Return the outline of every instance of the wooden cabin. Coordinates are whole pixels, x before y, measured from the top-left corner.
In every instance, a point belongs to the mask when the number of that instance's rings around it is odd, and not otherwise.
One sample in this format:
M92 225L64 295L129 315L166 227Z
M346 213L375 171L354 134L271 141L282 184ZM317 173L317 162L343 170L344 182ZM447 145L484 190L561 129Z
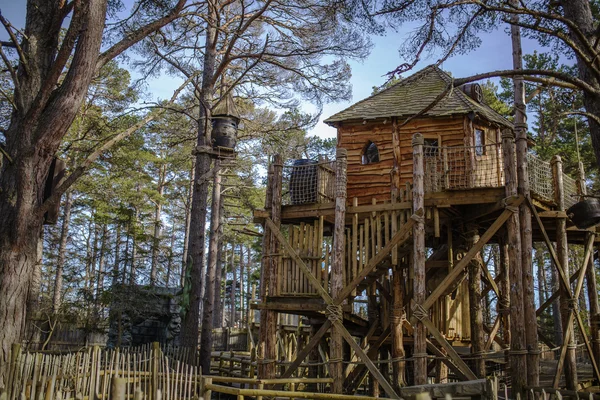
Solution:
M596 228L577 229L565 212L585 194L584 179L575 180L562 172L560 156L549 163L528 152L525 131L519 129L520 145L515 145L515 126L483 103L481 89L477 84L452 89L452 77L433 65L328 118L325 122L338 128L337 159L287 161L275 156L270 166L265 209L255 211L255 220L264 226L260 301L252 307L260 309L259 376L268 378L276 376L275 360L288 362L280 377L328 374L333 380L331 392L355 393L369 375L372 395L377 395L380 386L388 397L398 398L402 386L452 380L472 380L496 373L521 390L527 381L534 386L547 385L551 377L541 374L540 343L555 349L555 340L537 334L537 325L524 321L524 314L536 319L530 249L534 241L544 242L552 255L565 291L568 287L568 244L585 244L588 261L596 239ZM312 328L311 336L289 355L276 345L277 313L301 315ZM572 371L560 382L561 365L576 363L572 336L566 336L553 386L565 381L570 388L578 382ZM487 292L495 296L495 319L489 326L482 322L482 303ZM480 255L485 245L493 243L499 247L496 271L490 271ZM559 295L565 311L581 291L582 284ZM600 333L593 327L597 348L586 338L589 360L600 358ZM329 368L298 368L307 356L313 364L325 363ZM524 303L519 314L513 314L519 307L510 307L511 302ZM509 368L504 355L493 350L509 350ZM600 380L597 364L592 361L594 378ZM579 335L586 331L577 318L570 317L579 324ZM518 179L517 169L527 172L526 178ZM541 313L552 303L547 301L536 312ZM579 382L593 377L580 375Z
M512 128L512 123L484 104L481 88L478 84L470 84L451 90L441 99L437 98L452 84L452 78L436 66L430 66L326 119L326 123L337 128L338 147L348 149L348 198L358 198L360 204L369 204L373 199L390 201L392 190L404 187L408 183L412 183L413 166L411 141L414 133L421 133L425 139L426 175L426 191L434 191L503 186L500 141L502 128ZM450 148L443 153L440 148Z

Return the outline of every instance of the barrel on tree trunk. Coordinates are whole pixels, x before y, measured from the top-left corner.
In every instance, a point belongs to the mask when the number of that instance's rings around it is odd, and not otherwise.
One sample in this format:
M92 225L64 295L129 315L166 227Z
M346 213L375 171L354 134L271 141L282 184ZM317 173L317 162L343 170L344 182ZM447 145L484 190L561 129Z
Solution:
M567 211L568 216L579 229L585 229L600 224L600 200L596 198L588 198L571 206Z

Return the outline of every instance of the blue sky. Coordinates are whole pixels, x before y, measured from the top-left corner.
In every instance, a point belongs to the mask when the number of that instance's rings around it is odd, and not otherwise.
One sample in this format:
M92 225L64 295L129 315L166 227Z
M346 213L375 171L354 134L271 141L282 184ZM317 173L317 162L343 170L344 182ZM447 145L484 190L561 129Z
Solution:
M372 38L374 46L370 55L367 59L361 62L351 61L352 73L350 80L353 96L351 101L324 105L321 120L310 133L324 137L334 137L336 132L334 128L328 127L322 120L360 100L370 95L373 86L378 86L386 82L385 74L407 60L401 59L398 54L398 49L410 32L411 27L407 26L396 32L390 32L385 36ZM482 45L477 49L467 54L450 58L442 66L443 70L449 71L454 77L463 77L478 73L511 68L512 64L512 54L510 38L505 32L505 26L497 31L481 35ZM183 80L169 76L163 76L147 83L147 89L152 100L169 98ZM25 8L25 0L0 0L0 9L3 15L16 26L20 27L24 24ZM531 53L539 47L535 42L523 39L523 54ZM419 62L413 72L437 61L440 55L434 55ZM315 108L309 104L303 104L304 111L314 112ZM3 30L0 36L0 40L8 40L7 35Z

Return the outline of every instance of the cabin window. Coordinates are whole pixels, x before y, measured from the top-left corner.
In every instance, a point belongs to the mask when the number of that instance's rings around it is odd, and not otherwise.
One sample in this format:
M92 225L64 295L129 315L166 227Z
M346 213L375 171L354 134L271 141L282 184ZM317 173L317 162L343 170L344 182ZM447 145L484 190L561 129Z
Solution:
M475 153L477 156L481 156L485 155L486 151L485 144L485 131L481 129L475 129Z
M362 157L362 164L367 164L376 163L380 161L379 156L379 152L377 147L375 143L371 142L369 142L365 147Z
M439 143L438 139L429 138L425 138L424 141L424 153L427 155L437 155L438 153L439 147Z

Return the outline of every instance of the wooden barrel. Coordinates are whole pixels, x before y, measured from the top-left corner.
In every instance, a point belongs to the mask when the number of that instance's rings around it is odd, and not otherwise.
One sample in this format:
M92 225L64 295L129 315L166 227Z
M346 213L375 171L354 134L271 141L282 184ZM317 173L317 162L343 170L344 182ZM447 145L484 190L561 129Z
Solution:
M585 229L600 224L600 200L596 198L588 198L575 204L567 210L567 215L579 229Z

